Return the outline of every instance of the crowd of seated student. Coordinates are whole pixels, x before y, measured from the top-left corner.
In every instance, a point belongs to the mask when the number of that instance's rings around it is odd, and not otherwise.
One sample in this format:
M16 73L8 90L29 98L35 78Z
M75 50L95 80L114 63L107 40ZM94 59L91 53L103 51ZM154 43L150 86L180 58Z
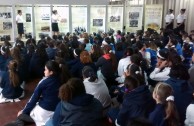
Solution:
M13 77L7 65L14 61L17 63L17 73L20 78L21 83L16 84L10 81L13 91L24 82L35 77L43 77L35 89L30 99L24 108L18 114L17 120L9 125L24 125L27 123L35 122L37 126L42 125L84 125L90 126L96 124L93 122L99 122L103 118L107 118L112 123L116 125L125 126L131 125L137 121L144 121L155 126L164 126L168 125L172 126L185 125L192 125L191 114L189 110L193 109L192 96L194 84L192 78L193 68L192 63L194 59L193 33L189 34L183 31L177 34L168 29L163 29L160 34L153 30L149 29L145 32L137 32L137 34L129 33L125 34L120 31L115 35L108 33L99 33L91 35L87 33L82 33L80 40L76 34L65 34L64 39L55 37L51 38L42 36L40 41L36 42L33 38L28 39L25 46L21 40L17 40L12 48L7 41L1 46L0 65L0 77L4 76L3 71L7 72L8 79ZM119 106L113 106L111 99L116 97ZM0 85L3 91L6 85L1 80ZM8 99L20 98L22 95L18 95ZM17 88L19 92L22 88Z

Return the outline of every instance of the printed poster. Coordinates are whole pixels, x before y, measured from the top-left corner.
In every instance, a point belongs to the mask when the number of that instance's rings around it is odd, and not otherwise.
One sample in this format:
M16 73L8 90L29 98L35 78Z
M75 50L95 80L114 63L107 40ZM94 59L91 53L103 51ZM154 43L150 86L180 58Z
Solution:
M126 32L136 32L137 30L141 30L142 28L143 11L143 7L141 6L128 6L126 12Z
M107 23L108 21L107 25L108 23L107 29L108 27L108 31L114 30L114 32L115 34L117 30L121 30L122 32L123 28L123 6L108 6L108 17L107 21L108 19Z
M145 19L144 30L147 30L149 28L153 29L159 32L160 29L162 25L162 16L163 6L161 5L146 5L145 8Z

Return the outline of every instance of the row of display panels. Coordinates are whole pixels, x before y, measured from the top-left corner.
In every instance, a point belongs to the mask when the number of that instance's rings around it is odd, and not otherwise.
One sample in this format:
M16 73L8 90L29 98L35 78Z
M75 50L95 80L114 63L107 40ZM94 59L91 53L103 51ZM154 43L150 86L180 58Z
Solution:
M120 30L122 31L123 27L123 19L126 20L126 31L135 31L141 29L142 27L143 7L136 7L133 9L139 9L138 14L137 11L128 13L127 11L125 18L123 16L123 6L96 6L76 5L33 5L22 5L8 6L2 5L0 8L0 41L3 41L7 36L12 42L17 35L17 30L15 18L17 14L17 10L22 10L22 16L24 20L24 32L27 37L29 33L36 37L36 39L39 39L40 34L46 34L52 36L51 21L52 10L57 10L60 17L60 21L58 22L59 28L60 33L74 32L76 28L79 31L84 30L87 32L91 33L100 31L105 32L109 31L111 28L115 31ZM129 8L126 9L130 10Z
M0 35L1 39L0 40L2 41L7 37L11 38L11 41L13 41L14 35L17 35L17 29L13 12L17 15L17 10L22 10L22 16L24 19L24 31L26 35L30 34L34 34L38 40L41 33L51 35L51 11L53 10L57 10L62 20L58 22L59 26L59 29L60 33L74 32L75 28L76 29L82 30L81 29L92 32L105 31L106 7L107 6L91 6L90 9L90 21L89 23L90 29L88 30L87 26L88 18L87 20L88 15L87 6L71 6L71 15L70 13L70 9L68 5L56 5L52 6L48 5L38 5L34 6L24 5L19 5L14 8L11 6L0 6L0 19L0 24L2 29L0 29ZM107 24L110 24L106 27L111 28L117 30L121 30L123 25L122 14L123 16L123 7L108 7L108 15L112 15L110 17L116 18L119 17L119 19L110 19ZM71 26L69 20L71 17ZM34 30L33 32L33 28L34 26ZM72 27L71 29L69 28Z

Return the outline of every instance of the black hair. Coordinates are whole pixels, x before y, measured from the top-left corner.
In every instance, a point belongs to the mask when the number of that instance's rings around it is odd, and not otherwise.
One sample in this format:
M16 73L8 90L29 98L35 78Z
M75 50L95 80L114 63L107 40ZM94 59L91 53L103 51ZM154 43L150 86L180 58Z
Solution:
M89 76L89 82L94 82L97 78L97 76L93 69L89 66L85 66L82 70L82 73L83 77L88 78Z
M124 81L124 84L126 88L130 91L138 87L139 85L139 81L135 78L131 76L127 76Z
M16 11L18 12L18 14L22 12L21 10Z
M47 62L45 66L46 66L48 70L53 72L53 75L59 75L60 71L59 64L57 62L50 60L48 61Z
M133 48L129 47L127 47L124 52L124 58L128 56L129 56L133 55L133 51L134 53Z
M169 75L170 77L182 80L189 80L190 76L186 67L182 64L176 64L178 65L173 65L171 68Z

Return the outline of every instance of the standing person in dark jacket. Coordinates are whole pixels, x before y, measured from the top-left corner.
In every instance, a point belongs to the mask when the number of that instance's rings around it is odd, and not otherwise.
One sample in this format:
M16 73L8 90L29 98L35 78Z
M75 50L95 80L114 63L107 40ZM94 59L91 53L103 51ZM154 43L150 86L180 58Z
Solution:
M0 90L1 95L0 96L0 103L9 102L9 101L13 102L14 99L23 97L23 90L20 86L23 81L20 77L18 71L18 65L16 61L15 60L11 60L8 65L8 71L2 71L0 72L0 76L1 80L0 85L2 89L2 93Z
M177 110L176 109L174 101L173 90L171 86L165 83L161 83L163 82L159 83L158 83L155 88L153 93L153 97L155 100L157 105L156 106L153 112L151 112L149 116L149 120L153 123L153 126L180 126L180 124Z
M44 72L45 76L39 83L35 89L30 99L27 103L23 110L19 111L18 114L17 120L14 122L9 124L10 126L13 125L18 126L23 126L28 122L33 122L33 120L36 124L36 126L40 126L45 125L49 118L53 116L55 108L60 100L58 97L59 88L60 88L62 82L60 80L60 74L66 75L64 74L66 73L60 73L61 69L60 71L59 65L57 62L53 61L48 61L45 66L45 70Z
M54 114L52 119L49 120L46 124L46 126L76 126L74 125L81 126L101 126L102 112L102 110L103 108L101 103L91 95L86 93L86 91L83 83L82 80L74 78L72 78L65 84L64 84L60 87L59 96L61 100L57 106Z

